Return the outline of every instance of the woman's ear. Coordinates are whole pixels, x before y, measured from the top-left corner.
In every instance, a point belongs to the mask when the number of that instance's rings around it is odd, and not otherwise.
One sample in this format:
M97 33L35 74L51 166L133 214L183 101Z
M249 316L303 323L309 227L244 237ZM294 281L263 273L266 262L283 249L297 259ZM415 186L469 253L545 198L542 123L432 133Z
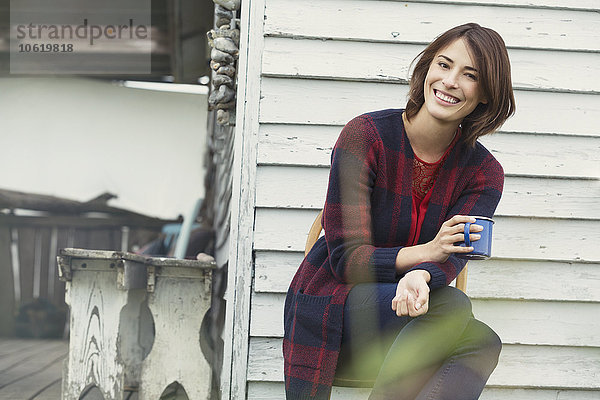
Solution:
M480 99L480 103L486 105L488 104L488 100L487 96L483 93L483 88L480 87L479 89Z

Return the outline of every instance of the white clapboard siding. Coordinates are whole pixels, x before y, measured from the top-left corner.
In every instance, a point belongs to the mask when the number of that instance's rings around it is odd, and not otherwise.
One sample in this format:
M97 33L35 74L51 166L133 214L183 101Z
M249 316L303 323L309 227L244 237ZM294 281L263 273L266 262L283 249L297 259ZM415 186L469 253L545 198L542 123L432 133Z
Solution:
M580 136L497 133L483 137L480 140L494 155L503 166L506 174L536 176L572 177L600 178L600 129L596 137ZM262 124L259 135L258 161L260 165L329 166L332 149L343 126Z
M600 348L557 346L508 344L503 346L498 366L487 383L491 386L528 387L578 389L600 389L600 362ZM283 371L282 340L278 338L250 338L250 358L248 362L248 381L269 381L274 382L283 381ZM532 373L523 373L528 370Z
M517 6L520 8L554 8L562 10L580 10L591 11L598 10L599 5L596 0L513 0L451 0L452 3L457 4L472 4L494 6ZM448 3L451 1L443 0L420 0L421 3Z
M518 112L495 134L480 139L504 167L506 177L503 197L495 217L493 259L469 263L468 291L475 315L496 330L505 342L500 361L483 394L481 400L588 400L600 398L600 324L595 317L600 311L600 161L600 80L600 3L596 0L434 0L412 1L336 0L264 0L264 9L254 11L253 31L262 33L254 44L262 52L251 67L260 70L260 82L252 81L252 88L260 87L260 99L250 107L256 127L242 132L257 141L248 144L248 151L256 151L256 163L240 166L248 169L256 184L249 194L254 205L253 230L254 271L251 291L249 323L239 330L248 329L247 399L284 399L281 339L283 332L283 302L290 282L302 260L307 232L325 199L331 152L343 125L361 113L387 108L400 108L405 105L410 62L436 35L460 23L474 21L497 30L508 44ZM367 399L368 390L334 388L334 399ZM241 302L247 302L248 293L242 293Z
M355 80L389 82L407 82L409 75L409 67L414 58L424 49L424 45L388 43L378 43L332 40L323 41L309 40L296 40L288 38L266 38L263 56L263 75L268 76ZM600 72L599 57L598 53L578 53L559 51L535 51L519 49L510 49L509 54L511 65L513 87L521 89L536 89L558 91L600 92L600 80L596 78Z
M532 260L538 259L547 260L600 262L600 232L597 221L589 220L576 220L541 218L495 217L494 234L492 249L494 256L505 258ZM291 209L284 212L280 210L259 208L256 212L255 241L255 250L303 251L307 233L306 227L310 227L318 212L317 210L309 210Z
M293 165L316 166L330 166L330 157L335 143L343 126L283 124L271 124L263 123L260 127L259 137L258 160L259 165Z
M600 264L594 263L542 261L529 261L493 258L485 261L469 261L467 290L470 297L476 299L505 299L600 302ZM304 256L301 252L257 251L255 263L255 291L261 293L286 293L292 279Z
M265 14L265 35L270 36L326 38L380 42L405 42L428 43L437 35L456 25L473 21L475 15L478 22L497 31L502 36L509 47L596 51L600 49L597 33L600 29L600 21L593 12L586 12L562 10L475 6L469 5L411 3L391 1L353 0L299 0L295 1L277 0L267 0Z
M515 400L598 400L600 397L600 391L595 391L552 389L518 389L506 388L486 387L479 399L482 400L504 400L508 399ZM253 381L249 382L248 395L248 400L280 400L285 398L284 384L280 382ZM371 389L355 389L340 387L334 387L332 391L332 399L357 400L367 400Z
M504 400L508 399L515 400L597 400L600 396L600 391L596 390L592 391L582 390L546 389L523 389L501 388L485 388L479 400Z
M480 140L502 164L506 174L537 176L600 178L600 129L595 137L552 135L506 134L501 133L484 136Z
M405 102L408 86L403 84L276 78L263 77L261 88L260 123L284 123L342 125L357 115L373 110L403 106ZM502 130L512 132L531 133L572 134L594 136L598 135L597 122L600 118L600 96L589 94L566 93L517 90L515 94L517 105L517 113L505 123ZM292 106L297 103L299 107Z
M504 300L483 300L473 299L473 313L476 318L486 322L501 337L504 344L536 344L562 346L579 346L582 342L589 346L600 347L600 321L597 317L600 313L600 303L532 301ZM253 293L251 312L253 316L251 320L250 332L252 336L271 337L283 337L283 310L285 294L275 293Z
M573 218L587 218L600 220L600 181L565 179L521 177L509 176L505 179L504 189L501 201L495 215L510 216L523 216ZM257 175L257 186L256 203L258 207L285 208L304 208L321 209L324 203L329 175L329 168L278 167L274 166L263 166L258 168Z

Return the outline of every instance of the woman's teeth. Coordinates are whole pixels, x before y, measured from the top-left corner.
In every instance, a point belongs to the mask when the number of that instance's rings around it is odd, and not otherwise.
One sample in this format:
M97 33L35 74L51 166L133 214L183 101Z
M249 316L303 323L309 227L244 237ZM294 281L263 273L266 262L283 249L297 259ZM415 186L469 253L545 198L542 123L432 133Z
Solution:
M451 96L448 96L436 90L434 92L436 97L444 101L449 103L454 104L458 103L459 101L458 99Z

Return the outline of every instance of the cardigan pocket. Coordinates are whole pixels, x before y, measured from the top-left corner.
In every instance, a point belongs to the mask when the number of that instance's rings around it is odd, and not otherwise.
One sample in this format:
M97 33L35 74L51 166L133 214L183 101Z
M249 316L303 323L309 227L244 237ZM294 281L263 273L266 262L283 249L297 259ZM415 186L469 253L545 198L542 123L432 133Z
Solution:
M318 296L308 295L298 291L294 297L294 309L291 329L294 354L291 358L293 365L319 369L331 362L335 364L341 341L343 305L333 303L334 295Z

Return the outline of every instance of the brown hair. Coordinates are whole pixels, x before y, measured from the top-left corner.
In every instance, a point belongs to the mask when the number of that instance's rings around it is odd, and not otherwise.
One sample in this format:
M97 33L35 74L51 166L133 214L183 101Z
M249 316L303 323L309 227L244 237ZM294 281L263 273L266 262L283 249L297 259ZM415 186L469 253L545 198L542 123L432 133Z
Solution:
M440 35L432 42L412 61L416 64L410 82L409 98L406 108L406 116L409 120L416 115L424 103L424 83L429 67L437 53L460 38L464 40L477 68L480 86L483 94L487 100L487 104L480 103L462 122L462 140L473 147L479 137L493 132L501 126L515 111L515 102L512 87L510 62L504 41L498 33L491 29L483 27L475 23L467 23L453 28Z

